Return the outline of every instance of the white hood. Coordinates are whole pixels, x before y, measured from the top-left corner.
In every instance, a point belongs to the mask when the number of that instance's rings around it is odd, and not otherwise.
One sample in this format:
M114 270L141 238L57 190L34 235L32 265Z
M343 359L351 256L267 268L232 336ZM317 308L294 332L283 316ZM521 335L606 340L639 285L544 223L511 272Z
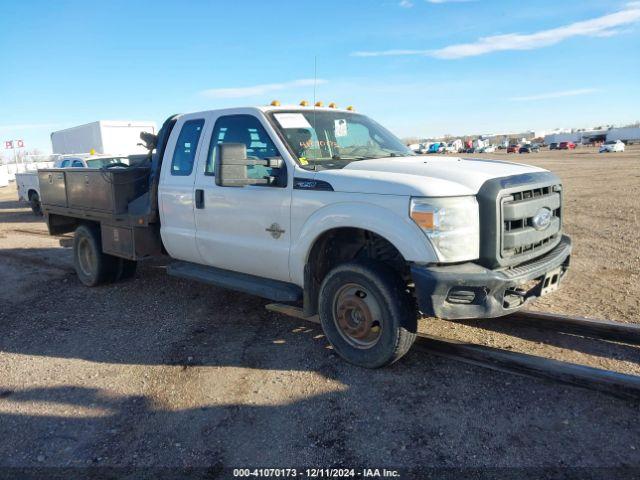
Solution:
M354 161L342 169L318 171L314 179L328 181L335 190L345 192L419 196L450 196L475 195L483 184L490 179L521 174L547 171L540 168L514 163L495 160L475 159L466 159L455 157L441 157L418 156L414 157L393 157L370 160Z

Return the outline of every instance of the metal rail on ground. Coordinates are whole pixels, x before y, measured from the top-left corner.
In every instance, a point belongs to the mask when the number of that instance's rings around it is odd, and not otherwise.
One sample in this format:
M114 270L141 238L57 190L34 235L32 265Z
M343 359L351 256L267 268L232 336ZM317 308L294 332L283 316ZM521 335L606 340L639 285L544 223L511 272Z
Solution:
M495 370L529 376L548 379L607 393L617 397L636 400L640 399L640 376L630 375L526 354L419 333L413 348L425 352ZM613 322L587 319L577 317L559 316L557 320L551 319L552 314L534 314L530 317L526 317L530 312L523 312L516 318L520 319L527 318L541 318L546 328L553 326L555 330L564 331L570 328L572 333L633 343L637 343L638 327ZM271 311L319 324L318 316L306 317L300 308L284 304L270 304L265 307ZM579 325L585 325L584 330L580 331Z
M640 345L640 325L629 324L625 323L552 313L538 312L523 310L507 317L501 317L505 320L513 321L514 323L523 324L534 327L559 331L567 333L574 333L578 335L622 342Z

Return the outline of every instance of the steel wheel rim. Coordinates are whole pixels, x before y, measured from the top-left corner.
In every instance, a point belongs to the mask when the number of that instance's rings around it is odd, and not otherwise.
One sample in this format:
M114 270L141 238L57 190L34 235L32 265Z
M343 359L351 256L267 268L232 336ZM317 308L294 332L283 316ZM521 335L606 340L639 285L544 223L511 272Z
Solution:
M350 283L341 287L334 297L333 310L334 323L340 335L348 344L356 348L363 349L371 348L378 343L381 336L383 327L382 310L378 302L368 289L356 283Z
M94 258L94 254L89 241L87 238L81 238L78 243L78 262L80 269L85 276L92 276L93 270Z

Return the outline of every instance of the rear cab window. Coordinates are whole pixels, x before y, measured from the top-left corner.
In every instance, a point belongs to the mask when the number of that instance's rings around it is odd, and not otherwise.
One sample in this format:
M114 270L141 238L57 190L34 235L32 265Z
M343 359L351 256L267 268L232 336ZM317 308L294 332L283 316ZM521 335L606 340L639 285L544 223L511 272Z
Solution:
M171 165L171 175L178 176L189 176L192 172L198 144L204 125L204 119L187 120L183 125L178 138L173 154Z

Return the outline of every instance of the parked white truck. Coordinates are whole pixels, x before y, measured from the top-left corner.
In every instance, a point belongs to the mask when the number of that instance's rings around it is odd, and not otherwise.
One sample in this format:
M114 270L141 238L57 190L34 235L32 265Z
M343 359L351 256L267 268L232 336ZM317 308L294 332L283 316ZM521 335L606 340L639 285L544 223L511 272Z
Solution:
M145 136L151 152L148 166L96 170L56 169L40 171L43 210L51 234L75 231L74 260L78 278L88 287L134 275L137 260L165 253L172 258L168 273L257 295L280 302L300 303L306 315L319 314L325 335L338 354L353 364L373 368L389 364L406 353L414 341L419 314L450 319L495 317L513 312L532 299L555 290L570 264L571 240L562 232L562 186L558 176L537 167L491 160L416 156L380 124L352 111L327 108L271 106L217 110L174 116L167 120L157 136Z

